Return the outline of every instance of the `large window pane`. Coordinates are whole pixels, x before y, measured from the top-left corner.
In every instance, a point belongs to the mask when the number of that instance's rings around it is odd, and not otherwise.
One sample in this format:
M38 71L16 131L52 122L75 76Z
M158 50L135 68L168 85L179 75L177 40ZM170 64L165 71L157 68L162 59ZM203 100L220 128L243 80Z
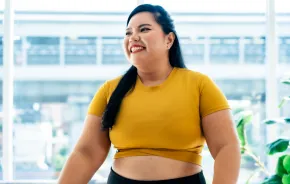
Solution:
M117 37L104 37L102 41L103 45L102 57L103 59L103 64L127 64L127 60L124 54L123 47L123 38Z
M239 61L239 38L226 38L220 37L222 38L214 37L212 38L210 38L210 62L213 63L223 64L228 63L238 63Z
M285 63L290 64L290 37L280 37L279 44L280 42L279 54L280 60L278 60L282 63Z
M3 48L4 50L3 45L3 38L4 37L0 36L0 65L3 65ZM2 26L1 24L0 26Z
M22 65L24 61L24 56L22 51L22 47L23 41L22 43L22 38L21 38L17 36L18 37L14 37L14 64L17 65ZM0 36L0 66L3 65L3 55L4 43L3 36Z
M65 51L65 64L96 64L97 58L96 51L97 53L96 46L96 37L86 37L72 38L66 37L65 40L65 47L64 45Z
M0 11L3 11L4 9L4 4L5 6L4 2L6 2L4 0L0 0Z
M30 65L48 65L59 64L60 62L60 38L58 37L27 37L28 46L27 51L27 64Z
M217 80L216 82L220 87L223 91L229 100L236 100L253 99L258 95L264 94L265 92L265 81L263 80L235 80L228 79L224 80Z
M120 1L114 0L108 0L104 1L100 0L77 0L73 1L73 5L72 5L70 0L64 0L60 1L56 0L45 0L41 1L29 0L22 1L24 0L14 0L18 3L15 3L15 9L21 11L52 11L77 12L75 11L82 12L93 12L91 11L98 12L126 12L130 11L137 5L137 1L135 0L124 0Z
M0 159L2 162L3 156L3 143L4 145L3 140L3 99L2 94L3 88L2 84L3 84L1 80L0 83ZM0 181L2 178L3 172L2 168L3 168L1 163L0 168Z
M279 0L275 1L275 11L278 13L290 13L289 5L290 5L288 0Z
M251 37L246 37L245 40L245 54L244 52L245 61L246 63L259 64L264 63L265 61L265 51L266 47L265 42L265 37L257 37L259 38Z
M181 46L184 59L184 60L186 63L187 64L199 64L204 62L204 47L205 39L203 38L181 38L180 41Z
M17 36L16 38L15 36L14 43L14 61L15 65L23 65L25 60L23 51L22 47L23 49L23 42L22 38Z
M68 155L71 151L79 137L82 129L88 105L96 90L103 81L97 81L93 82L87 81L83 81L79 82L75 81L54 81L42 82L32 81L34 82L15 81L15 116L14 127L15 131L14 136L15 155L14 157L15 179L56 179ZM111 161L109 158L100 171L96 173L95 177L100 178L106 178L110 168L106 163Z
M15 109L14 126L14 179L42 179L56 179L67 157L78 139L81 132L88 105L99 86L107 79L111 79L118 73L125 68L128 63L123 51L123 40L122 36L126 23L127 14L137 5L137 0L109 0L104 2L100 0L76 0L72 3L68 0L45 0L41 1L29 0L15 0L16 14L16 33L21 33L21 37L15 37L14 62L16 66L16 80L14 84L14 105ZM264 146L267 135L260 123L265 117L265 67L266 43L265 18L266 0L224 0L220 1L208 0L144 0L144 3L160 4L168 10L174 20L181 45L185 62L196 70L211 75L228 98L234 110L240 108L254 111L254 122L247 127L247 133L250 144L255 152L264 162L267 158ZM289 50L290 28L288 22L289 4L287 0L277 0L277 7L278 13L277 20L283 20L278 25L278 31L284 34L279 35L279 51L281 69L289 68L290 59ZM239 183L245 183L256 167L252 160L245 156L242 160L240 179ZM105 181L112 164L112 159L115 150L111 149L109 156L105 162L95 175L94 179L100 182ZM209 184L213 174L213 162L209 150L205 147L203 163L204 172ZM289 95L289 86L280 85L279 90L279 100L285 95ZM0 37L0 71L3 63L3 43ZM265 175L260 173L253 178L253 183L262 183L260 179ZM282 116L289 116L289 103L281 111ZM40 74L42 70L51 71L51 75L44 76ZM0 93L2 99L2 79L0 74ZM1 122L2 103L0 99L0 126ZM70 80L71 75L81 76ZM0 17L1 15L1 3L5 0L0 0ZM89 74L90 69L97 72ZM288 136L289 131L282 134ZM0 166L0 179L2 174ZM0 140L2 134L0 130Z
M3 74L0 73L0 162L1 164L3 159L3 103L2 90L3 92L2 80ZM0 34L0 71L3 64L3 45L2 36L0 32ZM0 0L0 16L4 15L3 14L4 6L4 0ZM2 164L1 165L0 163L0 179L1 181L3 178L3 169ZM3 28L3 21L0 17L0 29Z
M286 84L279 83L278 88L279 86L279 100L282 100L284 97L289 96L290 96L290 85L284 85ZM290 107L290 103L285 103L281 109L281 116L284 117L290 117L290 110L289 112ZM290 75L288 75L288 79L289 77L290 79ZM285 79L287 76L287 75L285 75Z
M160 0L144 0L145 3L158 4L162 5L167 9L172 12L204 12L217 13L236 12L249 13L256 12L254 13L261 12L265 12L266 5L264 0L257 0L253 1L249 0L223 0L219 1L209 0L172 0L168 1ZM251 6L248 5L251 4Z
M286 72L282 74L282 78L286 78L290 79L290 30L287 26L287 29L284 29L286 25L289 25L289 22L282 22L277 24L277 26L279 41L278 39L279 46L278 55L279 53L280 69ZM275 8L276 8L276 16L289 20L290 12L289 5L290 7L290 2L286 0L277 0ZM279 98L280 102L285 96L289 97L290 95L290 85L282 84L280 81L281 78L279 78ZM279 127L279 129L277 134L282 137L289 137L290 133L290 129L288 125L283 125L282 123ZM280 112L282 117L290 117L290 103L288 103L290 102L286 103L280 108ZM285 70L282 69L287 69ZM288 153L289 155L289 150Z

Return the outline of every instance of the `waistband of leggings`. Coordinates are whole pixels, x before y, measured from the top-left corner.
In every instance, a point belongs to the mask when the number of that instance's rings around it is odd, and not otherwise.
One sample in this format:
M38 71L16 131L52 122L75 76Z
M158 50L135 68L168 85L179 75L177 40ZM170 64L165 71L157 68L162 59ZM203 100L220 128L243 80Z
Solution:
M191 180L193 179L199 181L200 181L201 177L205 177L203 175L203 171L201 171L198 173L188 176L181 177L177 178L161 180L136 180L124 177L120 175L113 170L113 168L111 168L111 174L115 177L116 177L121 180L129 182L167 182L176 181L180 182L185 181L191 179Z

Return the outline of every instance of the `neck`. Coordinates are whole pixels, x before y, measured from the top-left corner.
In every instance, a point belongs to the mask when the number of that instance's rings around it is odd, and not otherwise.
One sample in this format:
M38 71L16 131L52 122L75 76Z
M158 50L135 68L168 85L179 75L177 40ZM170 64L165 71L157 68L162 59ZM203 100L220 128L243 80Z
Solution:
M154 68L145 70L139 69L138 70L138 74L141 80L144 84L154 84L162 82L168 77L173 69L173 67L168 63L169 64L163 67Z

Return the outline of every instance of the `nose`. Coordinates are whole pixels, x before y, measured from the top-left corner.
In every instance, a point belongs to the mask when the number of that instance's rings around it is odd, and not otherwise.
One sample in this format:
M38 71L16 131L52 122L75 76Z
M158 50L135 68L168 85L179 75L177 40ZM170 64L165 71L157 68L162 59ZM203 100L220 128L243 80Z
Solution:
M129 42L136 42L140 40L140 36L139 35L135 33L136 34L132 34L129 40Z

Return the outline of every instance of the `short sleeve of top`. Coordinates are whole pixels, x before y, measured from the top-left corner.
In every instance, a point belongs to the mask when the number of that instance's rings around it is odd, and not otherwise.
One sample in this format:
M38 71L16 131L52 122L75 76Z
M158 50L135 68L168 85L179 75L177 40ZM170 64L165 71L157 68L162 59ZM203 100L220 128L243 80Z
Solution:
M230 109L229 103L228 102L225 96L221 90L217 85L211 78L206 75L202 75L202 77L200 85L200 115L202 118L208 115L217 111L228 109Z
M100 117L102 116L107 104L108 94L109 86L108 82L104 82L106 83L102 84L95 94L89 105L87 114L95 115Z

